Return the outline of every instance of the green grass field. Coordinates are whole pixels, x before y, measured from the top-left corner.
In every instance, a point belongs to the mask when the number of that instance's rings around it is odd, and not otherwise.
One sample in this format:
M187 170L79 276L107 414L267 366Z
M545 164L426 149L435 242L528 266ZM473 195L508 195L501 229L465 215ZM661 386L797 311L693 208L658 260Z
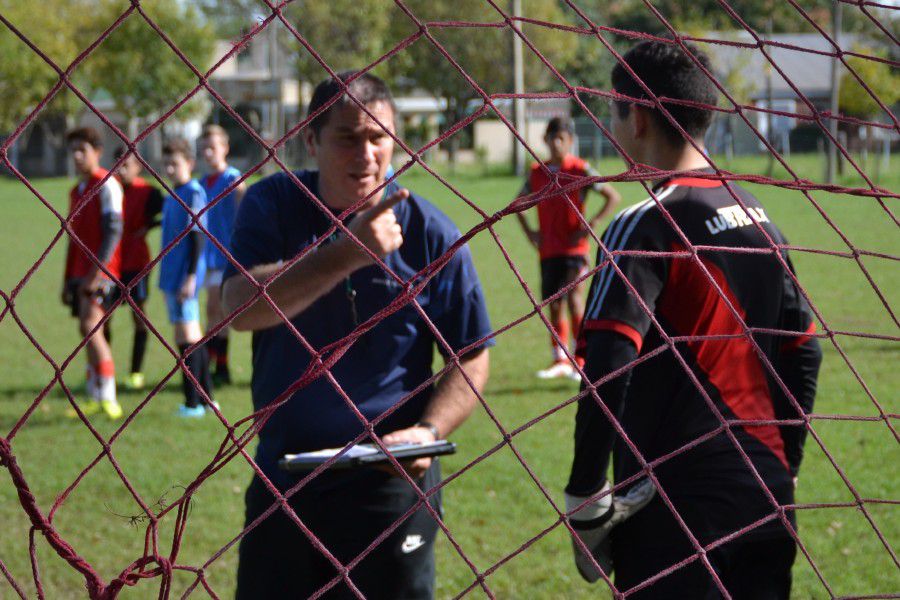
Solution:
M573 567L568 537L545 498L509 449L502 448L445 488L446 524L478 571L486 571L545 529L554 527L528 549L491 572L485 583L499 598L580 598L608 596L602 583L592 587L582 582ZM181 397L179 376L143 410L112 446L111 450L136 490L149 504L173 499L209 461L226 433L217 419L184 423L173 416ZM86 476L55 516L54 523L64 538L109 582L143 553L147 523L131 524L127 517L141 512L106 459ZM799 516L801 537L834 596L900 593L900 571L859 509L837 508L803 511ZM44 513L102 448L85 427L66 418L62 392L54 388L12 440L12 448ZM492 356L492 375L484 397L506 429L513 429L572 396L577 386L570 382L540 382L532 375L548 361L547 333L534 317L501 335ZM796 251L793 257L802 280L831 330L898 336L897 327L854 260ZM813 427L862 498L900 501L899 447L884 422L819 420ZM214 475L196 493L178 563L200 566L242 529L243 491L250 478L249 466L239 458ZM9 294L17 286L59 229L57 220L18 181L1 180L0 195L4 203L0 289ZM15 299L15 314L57 364L64 361L79 341L76 325L58 301L64 246L57 243ZM5 436L53 376L53 369L27 339L10 313L0 323L0 435ZM567 407L513 438L514 444L558 504L568 470L574 407ZM900 252L897 228L875 199L814 193L813 197L857 248L897 256ZM846 252L847 246L801 192L751 186L795 246ZM886 413L900 413L898 362L900 345L887 341L840 335L835 338ZM471 242L496 328L534 311L490 235L484 231ZM36 596L29 559L29 528L6 470L0 473L0 559L31 598ZM875 416L879 413L833 345L827 342L816 413ZM849 502L854 499L820 448L810 438L797 497L803 503ZM36 543L41 580L46 598L85 598L83 580L37 534ZM503 440L482 408L453 436L461 452L444 461L445 474L453 473ZM447 174L455 186L489 214L502 208L520 186L515 177ZM249 413L250 336L242 333L231 338L236 383L216 396L231 423ZM439 204L464 230L479 222L476 213L428 175L414 172L404 176L404 183ZM438 597L454 597L475 580L472 572L445 538L438 547ZM495 231L533 289L538 285L537 260L512 218L498 224ZM895 312L900 304L900 272L890 260L865 256L861 260ZM233 595L236 547L206 568L209 583L223 599ZM900 514L895 505L867 503L866 509L895 552L900 537ZM794 570L795 598L826 598L830 594L801 555ZM120 309L114 320L114 352L121 372L125 369L131 347L130 316ZM175 360L151 339L145 371L153 385L170 371ZM37 180L34 185L59 210L65 211L68 180ZM122 592L125 598L157 598L160 580L152 578ZM78 355L64 372L65 383L82 393L84 358ZM171 335L158 290L149 303L149 315L165 336ZM815 156L790 159L802 176L818 180L822 168ZM172 546L173 513L159 525L160 554L166 555ZM760 172L765 166L760 159L745 159L725 166L739 172ZM627 204L645 197L638 184L619 185ZM194 576L178 573L171 594L179 598ZM96 416L91 422L108 438L119 425ZM120 391L125 410L132 410L145 395ZM15 597L15 591L0 576L0 599ZM879 181L887 189L900 190L900 174ZM619 162L603 162L605 173L620 170ZM887 199L887 205L896 215L900 203ZM484 596L477 586L469 597Z

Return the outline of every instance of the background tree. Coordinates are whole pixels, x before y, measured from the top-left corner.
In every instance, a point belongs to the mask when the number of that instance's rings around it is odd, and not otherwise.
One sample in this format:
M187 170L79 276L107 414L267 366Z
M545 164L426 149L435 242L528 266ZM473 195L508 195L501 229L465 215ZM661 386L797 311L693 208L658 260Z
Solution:
M282 12L286 19L332 69L339 70L364 66L386 53L398 40L390 36L403 33L391 29L389 21L404 16L394 3L381 0L296 0L283 7ZM216 30L219 37L235 40L270 14L267 6L255 0L199 0L199 6L209 22ZM315 83L326 77L326 71L279 19L275 19L266 26L266 32L275 31L283 56L279 58L294 66L300 80ZM255 35L251 44L260 43L266 33ZM390 64L380 70L381 74L390 73ZM407 35L414 30L409 26Z
M578 34L567 34L574 37L575 48L565 65L563 73L571 84L598 90L608 91L611 87L610 75L616 60L596 35ZM609 24L609 2L602 0L590 0L577 4L590 21L599 25ZM600 118L609 118L608 102L602 97L586 93L579 96L591 113ZM618 37L603 33L604 38L618 50L625 51L626 44ZM587 29L588 23L566 6L563 10L572 13L571 18L572 25Z
M428 30L434 37L480 87L489 93L512 92L511 31L507 28L450 28L432 27ZM469 109L469 101L479 97L477 92L429 40L423 37L398 57L399 75L420 88L445 101L444 122L445 129L463 118ZM480 0L462 0L452 3L436 3L429 0L410 0L405 3L419 19L425 22L467 21L493 24L502 20L502 16L488 4ZM542 54L557 67L564 67L575 50L571 34L525 23L521 30ZM525 87L527 91L563 90L561 86L533 52L525 46ZM538 0L525 0L523 4L523 14L538 20L565 24L569 23L567 16L557 3ZM412 31L413 23L405 16L401 19L391 19L395 38L400 38ZM453 162L459 143L459 135L451 137L446 146Z
M83 0L43 0L39 11L32 4L14 0L0 0L0 13L61 68L65 69L78 56L80 49L91 42L86 35L89 13ZM25 119L28 114L50 91L59 80L56 71L4 25L0 26L0 133L11 132ZM64 86L43 109L34 126L41 128L51 145L57 147L63 143L63 132L49 124L63 122L67 127L84 104ZM71 76L78 89L84 89L87 83L84 70L80 68ZM19 138L13 148L11 159L15 163L16 149L25 145L29 129Z
M108 94L117 110L130 121L131 136L137 120L145 119L171 107L199 83L197 78L149 24L136 12L130 15L101 45L84 65L94 94ZM197 9L178 0L144 0L140 5L201 73L207 69L211 61L216 38L214 28L202 20ZM105 27L121 14L122 4L114 0L105 0L96 12L95 27ZM178 112L179 117L195 115L203 109L203 102L198 99L189 103Z
M735 20L717 0L654 0L652 4L666 20L679 31L689 29L710 31L743 29L739 22ZM815 30L793 6L786 2L772 2L768 0L729 0L728 5L751 27L759 32L765 31L767 17L772 16L774 32L809 32ZM614 0L609 3L610 26L659 35L667 34L668 30L643 0ZM803 4L808 15L818 22L827 24L830 0L813 0Z
M800 4L809 20L788 2L767 0L728 0L727 4L746 24L759 33L765 32L767 18L772 17L772 33L816 33L810 19L825 31L829 31L831 20L831 11L834 0L806 0ZM730 15L719 0L653 0L652 5L679 31L700 28L705 31L745 30L743 26ZM624 29L660 35L668 34L668 30L643 0L610 0L603 3L606 7L608 19L607 25ZM871 18L860 8L845 3L843 7L843 31L850 33L863 33L886 44L891 41L871 20L875 20L896 37L900 34L900 19L895 18L895 10L871 6L865 7Z
M257 16L268 14L268 7L258 0L194 0L193 4L204 17L207 23L214 28L218 37L222 39L237 39L250 28L254 25L253 19Z
M395 3L383 0L297 0L284 6L284 15L332 68L341 69L365 65L384 55L400 41L417 30L416 25ZM427 90L445 102L444 129L463 118L478 95L453 66L427 39L421 39L377 68L375 73L390 81L396 91ZM510 29L506 28L454 28L431 26L428 30L475 81L489 93L511 91ZM615 60L595 36L580 35L527 24L522 30L572 84L600 90L609 89L609 72ZM696 35L744 29L717 0L656 0L651 4L680 31ZM666 28L644 0L580 0L576 3L597 24L656 34L667 34ZM261 0L199 0L195 2L221 37L235 39L270 12ZM798 33L815 31L809 22L789 3L766 0L730 0L728 4L750 26L763 34L767 20L771 17L772 31ZM422 22L462 21L500 23L501 15L483 0L461 0L451 3L437 3L426 0L408 0L404 3ZM301 81L317 83L326 72L277 20L268 26L278 32L279 45ZM564 1L523 0L523 14L537 20L584 26L584 22ZM532 91L561 90L553 75L526 46L526 89ZM744 101L755 90L751 78L746 77L741 64L719 74L720 80L739 101ZM846 30L881 35L858 7L847 6L844 12ZM832 0L810 0L803 5L808 16L827 30ZM606 103L598 97L587 93L580 96L594 114L606 118ZM634 42L628 37L606 34L605 38L623 52ZM445 144L453 157L463 131ZM889 27L895 28L896 20L887 20ZM505 10L508 2L498 3Z
M900 100L900 73L887 64L850 56L847 62L889 110ZM845 71L841 77L838 102L841 113L867 120L876 120L890 122L877 102L849 71ZM863 168L866 168L868 161L868 152L874 138L872 125L857 125L850 128L851 132L858 141L863 152ZM885 58L889 55L886 50L855 46L854 50L861 53Z
M365 66L383 55L400 40L402 35L408 35L413 29L408 27L406 32L391 29L390 21L403 15L393 3L386 3L382 0L300 0L287 6L284 13L303 37L332 69L341 70ZM302 80L316 83L326 77L327 73L319 63L282 25L278 24L288 42L287 47L292 48L295 53L297 72ZM390 77L392 64L389 63L380 69L380 74Z
M888 64L851 56L847 62L888 109L900 100L900 74ZM881 107L850 72L846 71L841 77L839 96L839 107L842 113L865 119L873 119L882 112ZM853 51L882 58L887 58L888 53L884 50L855 46Z

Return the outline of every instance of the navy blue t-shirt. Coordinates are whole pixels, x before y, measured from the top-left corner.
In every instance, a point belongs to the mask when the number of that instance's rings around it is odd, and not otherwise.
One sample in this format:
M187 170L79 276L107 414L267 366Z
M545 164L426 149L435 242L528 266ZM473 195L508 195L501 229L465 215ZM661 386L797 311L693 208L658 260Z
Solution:
M384 319L354 343L330 370L358 410L370 420L381 414L432 376L432 362L438 342L411 302ZM290 260L327 231L332 221L282 172L262 180L249 189L239 209L231 242L230 252L244 268ZM363 426L325 375L300 388L267 422L260 433L257 463L278 485L289 485L291 479L277 470L277 460L285 454L342 446L363 432ZM415 298L454 352L479 341L491 332L484 296L468 246L462 246ZM292 319L292 324L313 348L320 349L346 337L357 325L387 307L403 290L381 267L374 265L359 270ZM440 257L461 237L451 220L425 199L414 194L393 208L404 235L403 246L383 259L390 269L405 281ZM253 333L253 405L258 410L281 397L311 366L311 356L286 325L280 325ZM382 434L417 423L433 392L433 385L425 388L382 422L375 431ZM313 193L317 193L318 171L299 171L295 174ZM223 279L240 274L229 262Z

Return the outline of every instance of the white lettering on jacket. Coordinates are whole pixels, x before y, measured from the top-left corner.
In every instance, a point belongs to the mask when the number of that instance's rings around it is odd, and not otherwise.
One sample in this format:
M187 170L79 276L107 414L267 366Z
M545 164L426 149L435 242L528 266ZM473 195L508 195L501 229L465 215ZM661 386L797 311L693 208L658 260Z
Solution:
M744 208L737 204L723 208L717 209L717 215L705 221L707 227L711 234L715 235L724 231L751 225L755 222L762 223L771 222L762 208L750 207Z

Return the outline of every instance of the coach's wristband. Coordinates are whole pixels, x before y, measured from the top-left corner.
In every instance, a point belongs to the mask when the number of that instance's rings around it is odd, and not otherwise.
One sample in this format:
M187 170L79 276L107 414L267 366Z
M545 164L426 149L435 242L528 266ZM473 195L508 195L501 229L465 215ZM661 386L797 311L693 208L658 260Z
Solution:
M416 426L428 429L434 437L435 441L440 440L440 433L437 427L433 424L427 421L423 420L416 423Z

